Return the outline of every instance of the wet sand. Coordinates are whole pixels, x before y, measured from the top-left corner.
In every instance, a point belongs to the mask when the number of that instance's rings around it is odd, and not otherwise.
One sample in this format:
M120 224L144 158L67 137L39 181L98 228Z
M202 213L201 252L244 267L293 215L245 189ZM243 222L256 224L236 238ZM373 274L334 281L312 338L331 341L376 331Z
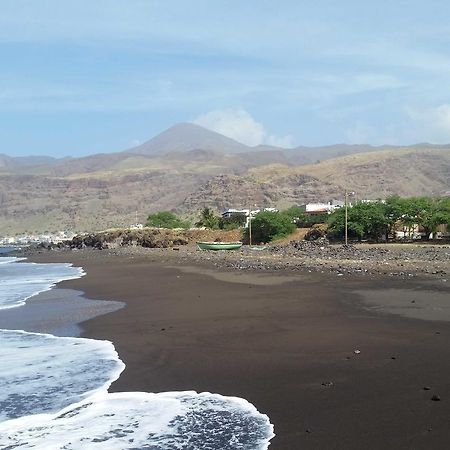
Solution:
M0 329L11 329L39 333L49 333L58 336L67 336L76 337L82 333L81 323L92 318L115 311L123 307L124 303L111 301L93 300L86 298L83 292L70 289L59 288L43 292L27 300L25 304L16 308L2 309L0 316Z
M379 279L369 280L339 278L328 275L301 273L280 279L278 274L242 272L218 272L200 265L163 261L160 256L112 257L105 253L68 252L36 255L34 261L72 262L83 267L88 274L83 278L62 283L60 287L85 291L87 298L126 301L126 308L82 323L85 337L111 340L127 367L117 382L112 386L112 391L144 391L155 392L193 389L246 398L271 418L276 434L269 449L447 449L450 444L450 322L405 317L390 314L378 304L375 310L365 302L374 300L378 289L386 290L400 304L413 291L424 290L423 301L434 302L434 292L441 302L449 292L446 285L427 281ZM431 401L432 395L438 395L442 401ZM371 297L364 300L365 291Z

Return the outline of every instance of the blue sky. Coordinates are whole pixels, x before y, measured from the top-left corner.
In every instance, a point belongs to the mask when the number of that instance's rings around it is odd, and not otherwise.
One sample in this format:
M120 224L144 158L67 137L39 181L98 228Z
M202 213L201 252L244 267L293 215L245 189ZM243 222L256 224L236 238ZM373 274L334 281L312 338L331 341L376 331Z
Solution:
M286 146L331 144L335 143L408 144L419 142L448 143L450 139L450 6L446 1L343 1L191 0L187 1L117 0L0 0L0 152L14 156L37 154L80 156L93 153L123 150L146 140L177 122L186 121L196 122L252 145L263 143Z

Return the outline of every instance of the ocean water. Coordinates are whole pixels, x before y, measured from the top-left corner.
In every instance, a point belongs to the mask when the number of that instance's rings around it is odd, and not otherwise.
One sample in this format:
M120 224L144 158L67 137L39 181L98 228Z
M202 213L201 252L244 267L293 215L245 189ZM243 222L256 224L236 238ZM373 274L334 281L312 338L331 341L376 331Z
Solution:
M0 255L6 254L11 252L17 249L16 247L6 247L0 246Z
M84 275L83 269L73 267L69 264L51 264L17 263L24 260L24 258L6 257L0 257L0 309L16 307L24 305L25 301L41 292L49 290L57 283L64 280L79 278Z
M72 337L58 337L48 334L2 329L0 333L0 359L2 367L0 374L0 449L79 450L83 449L176 450L230 450L234 449L257 450L267 449L273 434L273 428L267 416L257 411L255 407L244 399L208 393L182 392L149 393L141 392L108 393L109 385L118 378L125 367L111 342ZM50 289L59 281L83 276L83 271L66 264L32 264L16 258L4 257L0 259L0 308L19 307L38 292Z

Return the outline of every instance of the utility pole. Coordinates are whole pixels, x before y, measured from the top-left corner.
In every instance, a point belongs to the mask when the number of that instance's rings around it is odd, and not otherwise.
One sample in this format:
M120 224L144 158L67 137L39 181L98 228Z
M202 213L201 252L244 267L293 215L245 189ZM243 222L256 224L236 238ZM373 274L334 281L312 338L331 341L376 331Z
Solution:
M345 191L345 245L349 244L348 243L348 193L346 189Z
M249 232L249 246L253 245L252 244L252 237L251 220L251 208L249 208L249 218L248 222Z

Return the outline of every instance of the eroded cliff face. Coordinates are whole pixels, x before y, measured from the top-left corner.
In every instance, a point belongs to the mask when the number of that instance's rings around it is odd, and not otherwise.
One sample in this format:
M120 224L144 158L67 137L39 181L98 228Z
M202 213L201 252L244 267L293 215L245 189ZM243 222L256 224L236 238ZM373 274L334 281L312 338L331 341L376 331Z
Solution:
M151 172L104 178L79 178L75 179L32 176L0 176L0 235L10 232L71 230L78 231L91 231L120 226L128 226L136 221L136 211L140 222L145 222L147 215L152 212L173 208L181 202L185 196L192 192L207 178L197 174L169 174L165 172Z
M253 205L284 208L294 204L342 199L346 188L357 192L358 198L382 198L394 194L405 196L432 195L450 195L450 150L431 150L407 149L358 154L327 160L309 166L296 166L279 163L279 154L260 152L264 156L259 157L258 153L228 155L216 152L202 152L198 150L185 153L176 153L153 158L131 155L121 157L106 155L68 161L61 165L41 166L16 171L0 170L0 236L25 232L38 232L67 230L79 232L100 230L115 227L128 227L137 220L143 224L150 213L163 210L174 210L192 219L196 218L204 205L220 211L228 207L243 208Z
M327 182L322 182L316 178L301 174L291 174L287 167L286 172L270 180L264 179L250 173L244 176L230 175L220 175L212 178L187 197L179 207L180 211L190 211L200 207L208 206L220 210L231 207L240 208L245 208L257 206L273 206L282 208L288 205L306 203L320 200L327 201L341 196L342 188Z

